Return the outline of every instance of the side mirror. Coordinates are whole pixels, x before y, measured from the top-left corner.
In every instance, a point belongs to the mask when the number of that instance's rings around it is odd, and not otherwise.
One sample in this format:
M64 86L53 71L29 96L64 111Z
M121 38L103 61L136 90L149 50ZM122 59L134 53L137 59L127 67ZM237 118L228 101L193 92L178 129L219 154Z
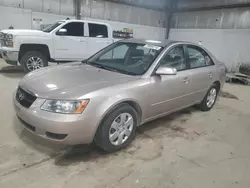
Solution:
M61 28L57 33L57 35L65 35L67 33L67 29Z
M176 75L177 74L177 70L175 68L167 67L159 67L156 72L157 75Z

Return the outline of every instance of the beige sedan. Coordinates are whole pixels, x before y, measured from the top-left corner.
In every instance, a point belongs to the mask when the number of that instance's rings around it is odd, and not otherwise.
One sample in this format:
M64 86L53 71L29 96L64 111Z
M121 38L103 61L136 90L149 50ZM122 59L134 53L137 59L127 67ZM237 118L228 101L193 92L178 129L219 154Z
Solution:
M17 90L14 95L14 104L17 115L26 129L36 135L55 142L69 145L95 143L101 148L109 152L116 151L125 147L134 139L136 127L153 120L194 105L198 105L201 110L208 111L214 106L218 93L224 84L226 71L225 65L219 62L205 49L200 46L190 43L171 41L159 41L130 39L115 43L105 48L85 61L44 68L27 74L20 82Z

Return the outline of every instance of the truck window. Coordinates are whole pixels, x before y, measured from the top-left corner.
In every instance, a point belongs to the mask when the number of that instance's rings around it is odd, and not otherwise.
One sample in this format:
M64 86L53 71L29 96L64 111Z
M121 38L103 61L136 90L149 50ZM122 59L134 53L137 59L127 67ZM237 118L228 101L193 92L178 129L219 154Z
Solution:
M97 24L89 23L89 37L105 38L108 38L108 29L106 25Z
M67 33L66 36L70 36L83 37L84 35L84 23L78 22L71 22L73 23L69 23L62 27L62 28L67 29Z

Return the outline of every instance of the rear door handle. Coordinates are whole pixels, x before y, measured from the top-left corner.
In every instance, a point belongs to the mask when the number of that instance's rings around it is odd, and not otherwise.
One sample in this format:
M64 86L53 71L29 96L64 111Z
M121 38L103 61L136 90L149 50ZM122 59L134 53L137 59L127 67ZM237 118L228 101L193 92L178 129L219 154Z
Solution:
M79 42L85 42L85 40L83 39L79 39Z

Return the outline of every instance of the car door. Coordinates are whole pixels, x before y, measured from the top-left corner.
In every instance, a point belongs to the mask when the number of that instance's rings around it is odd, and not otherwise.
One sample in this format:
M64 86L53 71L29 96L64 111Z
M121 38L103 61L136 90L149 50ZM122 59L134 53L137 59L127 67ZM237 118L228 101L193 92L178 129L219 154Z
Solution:
M159 63L157 67L158 68L162 66L177 68L177 75L155 75L151 77L151 81L153 93L154 93L151 99L151 103L149 112L148 116L153 118L162 115L181 109L190 105L190 94L193 92L190 88L190 84L192 80L191 74L186 61L186 54L183 45L177 45L168 50L162 58Z
M210 86L212 85L213 81L213 74L215 67L215 65L211 58L206 51L201 48L201 47L193 45L186 45L187 57L187 61L189 65L192 76L192 81L190 85L190 89L193 91L190 100L195 103L200 102L204 97Z
M88 47L87 52L88 56L90 56L94 54L105 47L111 44L112 44L113 41L108 31L108 27L106 25L93 23L88 23L88 31L87 36L86 38Z
M84 51L86 50L86 40L84 36L84 23L82 22L71 22L66 24L60 29L66 29L67 31L64 35L60 35L57 31L54 36L54 41L55 59L58 60L66 60L64 61L71 60L82 60L87 55L84 55Z

